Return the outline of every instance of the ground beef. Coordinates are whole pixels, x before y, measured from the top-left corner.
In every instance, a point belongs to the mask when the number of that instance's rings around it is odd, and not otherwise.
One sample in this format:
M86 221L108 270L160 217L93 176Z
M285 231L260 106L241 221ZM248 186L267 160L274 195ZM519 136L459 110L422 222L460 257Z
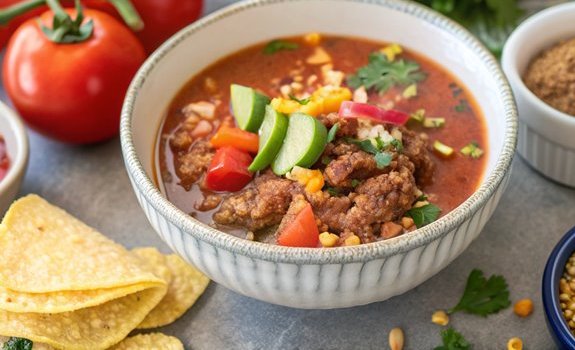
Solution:
M355 152L343 154L336 159L330 162L326 167L324 173L324 178L328 184L334 187L353 188L352 179L362 180L373 176L382 172L382 170L377 168L377 164L373 155L360 150Z
M242 226L251 231L256 231L279 223L287 211L294 195L302 192L302 188L295 182L275 176L270 172L266 172L265 174L256 178L253 186L245 189L224 199L218 212L213 215L214 221L218 224L233 226Z
M186 152L182 152L176 155L176 172L180 180L180 184L188 191L194 183L198 181L209 165L214 155L214 151L208 141L202 140L198 140L193 143L190 149Z
M414 176L418 185L422 186L430 184L433 182L433 177L435 169L435 165L430 156L428 141L428 138L426 134L421 134L419 135L412 131L405 128L401 128L402 138L402 142L404 147L403 152L411 161L415 167Z
M223 198L219 195L215 194L207 194L200 203L195 206L195 208L199 211L207 211L215 209L221 202Z
M337 138L346 137L356 137L358 128L358 119L351 119L341 118L335 113L330 113L326 115L317 116L318 120L324 124L328 130L337 123L339 124L338 130L336 134Z

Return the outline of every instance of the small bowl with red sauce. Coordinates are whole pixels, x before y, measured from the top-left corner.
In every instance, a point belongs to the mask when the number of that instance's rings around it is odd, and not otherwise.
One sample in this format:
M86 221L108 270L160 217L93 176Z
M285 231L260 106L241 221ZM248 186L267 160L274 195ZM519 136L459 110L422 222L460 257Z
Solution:
M509 180L509 170L516 146L517 124L515 103L508 83L495 59L479 41L459 25L426 7L402 0L254 0L237 3L196 22L169 40L151 56L136 75L125 100L120 131L125 164L139 203L153 227L170 247L216 282L241 294L271 303L309 309L348 307L380 301L408 291L442 270L476 239L490 218ZM228 168L210 167L215 159L243 170L253 160L217 150L213 139L224 127L243 128L237 116L229 109L231 83L252 87L273 99L264 109L290 115L286 134L270 168L259 168L254 182L235 193L236 186L219 187L226 172L217 173L212 183L201 180L208 171ZM328 85L326 76L334 79L352 74L371 61L385 72L390 64L409 76L420 67L425 72L414 74L394 97L391 90L371 92L368 82L355 84L349 80L330 92L351 89L358 95L348 113L370 114L387 120L368 130L354 130L341 123L342 129L330 132L336 139L323 144L325 153L336 141L343 148L334 150L330 159L307 159L312 149L329 138L333 95L321 103L317 88L310 98L296 94L293 98L282 87L288 84L296 91L304 84L313 85L313 75L323 77L322 88ZM227 223L236 224L238 218L259 229L269 222L279 223L276 232L305 232L283 226L277 217L297 220L305 214L305 228L323 224L330 232L324 236L326 244L293 247L280 238L270 241L253 239L260 232L226 229ZM347 156L348 147L374 172L370 177L337 182L337 171L328 176L327 167ZM398 123L397 115L388 111L400 107L416 112L416 105L402 101L416 95L431 118L425 123L399 132L385 123ZM395 231L404 217L398 217L395 208L424 208L434 201L444 211L418 228ZM322 171L325 182L345 189L345 193L306 184L304 197L300 187L289 182L302 179L293 170L304 167L301 173L316 181ZM424 187L425 171L414 173L416 153L424 157L416 168L426 169L425 163L435 162L435 186ZM323 197L346 207L337 213L317 209ZM298 60L314 67L306 66L299 77L283 81L280 76L297 68ZM325 39L315 48L300 40L315 32ZM262 99L251 90L243 96L254 111ZM171 125L178 129L183 121L191 123L189 134L174 135ZM338 230L331 218L344 217L356 220L344 222L348 231ZM317 62L325 63L326 55L334 59L326 75ZM355 201L354 207L343 202L365 197L361 215L355 215L361 203ZM371 216L393 218L356 226L352 223L371 220ZM256 116L244 120L243 134ZM375 99L390 97L374 110ZM319 191L317 204L307 192ZM288 187L300 192L287 198ZM402 139L405 146L401 152L396 140ZM249 68L251 74L241 76L237 73ZM367 85L363 97L357 85ZM197 139L215 133L209 141ZM203 191L202 182L215 191ZM292 201L286 209L284 198ZM376 137L376 143L363 141ZM295 105L299 112L288 112ZM356 234L345 236L353 228Z
M11 109L0 101L0 214L4 213L17 195L27 167L29 152L28 138L25 127L19 116Z

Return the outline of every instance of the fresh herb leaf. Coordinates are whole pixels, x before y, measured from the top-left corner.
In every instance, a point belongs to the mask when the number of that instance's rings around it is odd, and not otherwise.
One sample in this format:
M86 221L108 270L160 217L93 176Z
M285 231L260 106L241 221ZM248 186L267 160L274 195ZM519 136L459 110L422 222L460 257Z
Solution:
M332 160L329 156L322 156L321 161L322 164L324 165L328 165Z
M420 228L433 222L438 219L440 212L441 214L441 209L433 204L427 204L420 207L410 209L406 214L406 215L411 217L414 221L417 228Z
M303 99L299 99L292 94L289 95L289 96L291 100L298 102L301 105L306 105L311 101L311 97L305 98Z
M464 99L460 99L459 102L459 104L454 107L455 111L461 113L466 111L469 110L469 106L466 100Z
M481 40L496 56L500 55L504 44L507 38L523 17L524 11L518 7L518 0L416 0L419 2L430 7L455 20L467 28Z
M27 339L22 338L10 337L4 344L2 348L2 350L32 350L33 346L33 342Z
M435 350L468 350L472 347L467 340L463 336L463 335L451 328L441 331L441 335L443 344L442 346L435 347Z
M393 155L391 153L385 152L377 152L374 157L376 162L376 165L378 169L382 169L389 165L393 159Z
M365 66L359 68L356 74L348 77L347 82L352 88L358 88L363 85L366 89L375 89L378 93L383 93L395 85L406 86L413 84L425 79L426 75L420 71L420 67L415 61L399 60L390 62L384 54L380 52L375 52L369 55L369 63Z
M336 188L331 187L327 187L326 190L330 195L335 197L340 195L340 193L338 189Z
M423 194L419 197L418 197L416 201L427 201L428 199L427 195Z
M345 139L349 143L355 144L355 145L359 146L362 150L366 152L374 155L380 152L380 151L379 147L378 149L377 140L375 145L374 142L370 139L362 140L358 140L350 138Z
M338 130L339 130L340 125L339 123L335 123L330 129L327 136L327 143L328 143L332 142L335 138Z
M351 182L352 187L354 187L354 188L358 186L358 185L362 182L356 179L352 179Z
M270 42L264 47L263 52L264 54L269 55L274 54L281 51L289 51L297 49L300 46L296 43L282 40L273 40Z
M481 270L475 269L470 274L468 278L464 293L458 304L447 312L451 314L460 311L485 317L490 314L496 313L510 306L511 302L509 298L509 291L505 278L499 275L493 275L487 280Z
M393 139L390 144L393 146L398 153L402 153L404 148L402 141L401 141L397 139Z

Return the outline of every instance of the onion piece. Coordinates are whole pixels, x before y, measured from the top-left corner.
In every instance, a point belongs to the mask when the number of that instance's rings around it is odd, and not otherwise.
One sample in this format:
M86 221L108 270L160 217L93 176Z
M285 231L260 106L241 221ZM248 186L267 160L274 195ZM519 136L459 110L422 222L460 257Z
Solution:
M341 104L338 115L342 118L368 118L379 123L385 123L397 125L404 125L409 120L410 116L406 113L396 110L386 110L371 104L354 102L349 101L345 101Z

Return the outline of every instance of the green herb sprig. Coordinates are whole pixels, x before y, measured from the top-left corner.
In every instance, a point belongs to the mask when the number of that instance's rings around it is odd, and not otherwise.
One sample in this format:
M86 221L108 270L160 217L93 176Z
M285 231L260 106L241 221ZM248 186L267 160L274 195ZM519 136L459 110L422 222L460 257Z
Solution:
M415 208L415 207L407 211L406 215L412 218L417 228L420 228L429 224L437 220L441 212L440 208L433 204L430 203L423 206Z
M386 144L380 137L373 138L375 139L358 140L350 138L345 139L347 142L355 144L360 147L363 151L374 155L374 160L375 158L377 168L382 169L390 165L393 158L393 154L388 151L393 147L395 148L397 152L401 152L403 149L403 144L398 140L394 140Z
M485 278L483 272L478 269L474 269L470 274L468 278L464 293L459 302L456 306L448 310L449 315L461 311L468 313L485 317L490 314L496 313L510 306L511 302L509 298L509 292L506 280L501 275L493 275L488 279Z
M442 331L441 332L441 336L443 345L434 348L434 350L469 350L471 347L470 343L464 338L462 334L456 331L451 327L447 329Z
M3 344L2 349L3 350L32 350L33 346L33 342L27 339L21 338L11 337Z
M369 55L369 63L365 66L359 68L356 74L352 75L347 78L347 84L353 88L358 88L363 85L366 89L373 89L380 93L384 93L392 87L397 85L402 86L407 86L418 82L425 79L426 75L420 70L420 66L416 62L402 59L393 61L388 61L387 57L382 52L375 52Z
M287 41L277 39L279 40L273 40L266 45L263 50L263 53L267 55L271 55L281 51L289 51L296 50L300 46L296 43Z

